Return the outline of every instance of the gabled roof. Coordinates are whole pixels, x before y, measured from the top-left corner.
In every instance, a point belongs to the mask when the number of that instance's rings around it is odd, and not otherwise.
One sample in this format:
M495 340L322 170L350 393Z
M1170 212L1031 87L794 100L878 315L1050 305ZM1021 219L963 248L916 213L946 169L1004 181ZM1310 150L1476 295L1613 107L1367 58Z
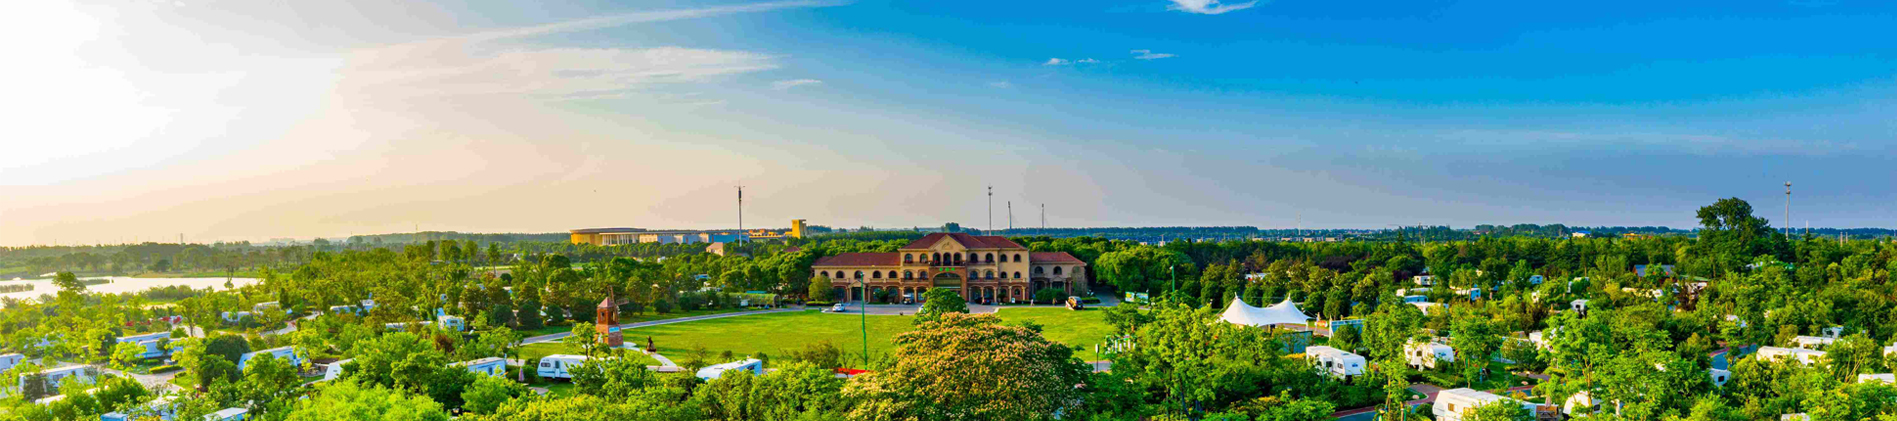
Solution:
M940 241L945 237L969 249L1023 249L1027 248L1001 236L977 236L964 233L931 233L902 247L903 250L926 249Z
M1084 264L1084 262L1066 252L1030 252L1030 262L1038 264L1042 263L1059 264Z
M899 253L841 253L836 255L819 258L811 265L815 267L848 266L899 266L901 259Z

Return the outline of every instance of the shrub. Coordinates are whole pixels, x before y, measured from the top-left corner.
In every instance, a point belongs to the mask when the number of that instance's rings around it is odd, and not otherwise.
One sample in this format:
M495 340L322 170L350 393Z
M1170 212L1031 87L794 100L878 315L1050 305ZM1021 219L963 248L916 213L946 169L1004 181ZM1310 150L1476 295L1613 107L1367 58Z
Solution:
M177 365L162 365L150 368L148 372L152 374L156 374L163 373L180 370L182 368Z

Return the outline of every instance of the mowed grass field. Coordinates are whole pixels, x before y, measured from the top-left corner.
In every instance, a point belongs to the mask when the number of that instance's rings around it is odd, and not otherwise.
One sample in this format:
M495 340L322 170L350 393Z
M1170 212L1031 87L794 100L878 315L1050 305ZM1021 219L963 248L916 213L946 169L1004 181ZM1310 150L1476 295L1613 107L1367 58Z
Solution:
M804 311L732 317L629 329L623 331L627 342L643 344L649 336L662 354L675 361L685 360L695 345L702 346L714 356L728 350L739 356L762 353L774 356L785 355L785 351L800 349L809 344L828 341L838 346L847 354L861 353L863 335L858 325L866 323L870 352L877 355L889 352L893 336L913 329L913 316L867 316ZM1043 326L1043 333L1049 340L1077 348L1076 356L1088 361L1100 359L1092 350L1093 345L1103 342L1113 329L1104 322L1102 310L1072 311L1060 308L1009 308L997 312L1006 323L1032 321Z

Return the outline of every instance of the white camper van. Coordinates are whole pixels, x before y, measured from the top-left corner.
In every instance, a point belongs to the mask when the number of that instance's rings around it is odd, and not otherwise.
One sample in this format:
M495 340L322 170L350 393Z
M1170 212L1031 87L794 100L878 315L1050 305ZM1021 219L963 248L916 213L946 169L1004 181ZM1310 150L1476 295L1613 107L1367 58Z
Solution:
M0 373L10 369L24 362L25 358L23 354L15 353L0 355Z
M343 374L344 370L343 366L348 363L353 361L353 359L345 359L329 363L324 365L323 381L333 380L338 378Z
M504 376L506 369L505 360L495 357L489 357L473 360L460 362L454 364L466 368L471 372L493 376Z
M1345 378L1362 375L1366 362L1365 358L1357 354L1326 346L1311 346L1306 348L1305 353L1308 360L1322 367L1334 377Z
M1804 364L1812 364L1818 359L1824 357L1826 353L1821 351L1799 348L1793 348L1771 347L1759 347L1756 353L1756 357L1762 360L1772 360L1782 358L1787 358L1792 359Z
M97 371L92 365L78 365L74 366L47 369L38 373L45 377L47 390L57 390L58 386L66 379L70 377L76 378L80 381L92 381L96 376ZM19 388L24 389L30 376L21 375L18 384Z
M1432 342L1425 342L1411 341L1405 345L1404 353L1408 363L1414 369L1435 369L1439 363L1452 363L1456 360L1454 350L1449 345Z
M706 380L710 380L718 378L728 371L744 371L759 375L765 374L762 361L755 359L746 359L739 361L712 365L699 370L696 374L699 378Z
M207 415L205 418L206 421L242 421L246 419L248 411L244 408L227 408Z
M1432 408L1436 421L1461 421L1465 414L1473 413L1475 408L1498 401L1504 401L1520 404L1528 408L1531 412L1535 409L1533 404L1520 402L1510 398L1486 392L1465 388L1440 391Z
M541 378L563 378L568 379L572 378L571 370L584 364L591 357L565 354L555 354L546 356L539 361L537 372Z
M294 347L286 346L247 353L241 355L238 365L240 371L247 367L247 362L258 356L264 355L268 355L286 362L292 366L300 366L301 360L294 354Z

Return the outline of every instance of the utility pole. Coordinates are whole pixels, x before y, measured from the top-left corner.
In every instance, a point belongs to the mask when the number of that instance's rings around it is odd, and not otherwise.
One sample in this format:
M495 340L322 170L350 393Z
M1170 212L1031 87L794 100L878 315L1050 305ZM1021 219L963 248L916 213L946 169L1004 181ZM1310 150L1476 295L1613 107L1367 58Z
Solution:
M993 231L992 216L992 200L993 194L992 189L992 185L987 187L987 218L988 222L987 227L988 231Z
M1012 215L1012 210L1011 201L1007 201L1008 230L1011 231L1014 229Z
M737 207L738 229L738 235L739 243L743 244L745 240L748 236L744 230L742 224L742 187L740 184L737 188Z
M1041 225L1044 232L1047 228L1045 213L1045 202L1041 206Z
M1790 199L1792 193L1791 189L1792 183L1788 181L1784 183L1786 188L1785 213L1785 227L1786 232L1785 235L1789 236L1790 223L1789 214Z
M862 305L859 309L860 317L860 329L862 337L863 363L862 367L867 368L870 360L870 355L867 348L868 343L867 338L866 317L867 313L867 292L866 281L860 277L857 279L859 286L859 294L863 295Z

